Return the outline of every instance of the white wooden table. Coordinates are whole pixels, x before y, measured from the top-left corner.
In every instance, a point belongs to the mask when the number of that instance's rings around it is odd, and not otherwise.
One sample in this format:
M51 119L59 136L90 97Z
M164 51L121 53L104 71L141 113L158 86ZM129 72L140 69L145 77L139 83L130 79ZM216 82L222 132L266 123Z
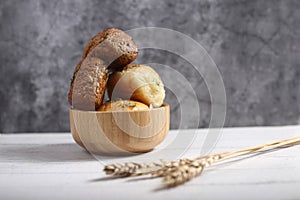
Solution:
M70 134L51 133L47 134L0 134L0 200L19 199L90 199L190 199L284 199L293 200L300 199L300 145L236 161L217 165L207 169L201 176L177 188L165 190L158 190L162 184L160 179L141 180L137 178L133 180L125 179L106 179L102 170L103 164L74 143ZM249 128L231 128L223 129L222 135L213 151L218 152L255 145L300 135L300 126L285 126L287 127ZM205 130L197 130L199 138L187 152L185 156L197 156L197 142L200 142ZM191 134L192 130L185 130L179 134ZM170 131L169 138L174 135L176 131Z

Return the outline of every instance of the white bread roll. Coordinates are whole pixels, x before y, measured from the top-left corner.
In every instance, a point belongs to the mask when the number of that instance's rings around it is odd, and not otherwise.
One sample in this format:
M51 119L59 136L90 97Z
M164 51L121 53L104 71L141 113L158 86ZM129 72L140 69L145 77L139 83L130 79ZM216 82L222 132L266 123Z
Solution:
M164 86L159 75L157 74L155 70L148 66L136 64L131 64L124 67L122 71L115 72L109 76L107 87L109 96L111 100L118 98L135 100L143 103L149 106L151 105L154 107L159 107L164 103L165 93Z

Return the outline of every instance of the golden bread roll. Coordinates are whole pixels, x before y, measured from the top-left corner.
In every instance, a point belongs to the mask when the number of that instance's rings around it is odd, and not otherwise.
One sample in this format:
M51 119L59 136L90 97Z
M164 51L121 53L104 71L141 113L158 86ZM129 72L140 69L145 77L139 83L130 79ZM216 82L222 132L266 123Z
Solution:
M82 59L75 68L69 91L68 98L69 103L76 109L85 110L96 110L101 105L106 87L107 73L109 71L119 70L136 59L138 52L137 47L131 37L121 30L113 28L109 28L99 33L90 40L83 51Z
M142 103L136 101L128 100L117 100L119 101L111 102L106 102L99 107L97 111L134 111L149 110L149 107L146 105Z
M118 98L135 100L144 103L149 106L150 104L154 107L159 107L164 103L165 93L164 86L159 75L157 74L155 70L148 66L136 64L132 64L124 67L122 71L117 71L111 74L109 77L107 85L108 93L111 100Z

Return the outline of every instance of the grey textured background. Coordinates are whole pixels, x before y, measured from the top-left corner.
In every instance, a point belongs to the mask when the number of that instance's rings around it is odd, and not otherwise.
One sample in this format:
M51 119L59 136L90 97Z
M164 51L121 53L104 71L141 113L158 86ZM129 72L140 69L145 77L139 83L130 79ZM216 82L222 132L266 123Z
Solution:
M67 96L70 80L75 64L80 60L80 56L85 44L91 36L108 27L116 27L126 30L134 28L149 26L165 27L179 31L190 36L203 45L217 64L225 82L228 103L227 108L226 126L278 125L293 124L299 124L300 111L300 1L282 0L283 1L265 0L238 1L230 0L176 1L172 0L160 1L136 1L132 0L118 1L107 0L97 1L75 0L47 1L29 0L25 1L15 0L0 0L0 46L1 50L0 61L1 65L0 82L0 132L57 131L69 131L69 125ZM144 63L155 62L171 66L177 69L188 78L197 93L201 109L201 122L198 127L205 127L209 124L210 106L209 95L203 81L189 70L187 62L177 56L167 52L154 50L145 50L140 53L138 62ZM177 94L187 101L180 102L169 90L166 101L172 105L172 128L178 128L180 113L178 103L188 103L189 96L183 89L181 94ZM184 123L183 128L196 128ZM193 115L189 115L190 119L193 120Z

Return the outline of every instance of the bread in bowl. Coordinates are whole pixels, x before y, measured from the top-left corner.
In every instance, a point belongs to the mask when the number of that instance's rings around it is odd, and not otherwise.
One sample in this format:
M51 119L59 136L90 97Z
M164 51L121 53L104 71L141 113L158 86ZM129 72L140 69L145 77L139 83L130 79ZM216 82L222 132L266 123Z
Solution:
M129 99L141 102L149 106L151 105L154 107L160 107L163 103L165 96L165 92L163 83L160 77L155 70L150 67L145 65L135 64L131 64L124 67L122 71L117 71L111 74L109 77L107 85L108 93L109 97L113 100L117 98Z

